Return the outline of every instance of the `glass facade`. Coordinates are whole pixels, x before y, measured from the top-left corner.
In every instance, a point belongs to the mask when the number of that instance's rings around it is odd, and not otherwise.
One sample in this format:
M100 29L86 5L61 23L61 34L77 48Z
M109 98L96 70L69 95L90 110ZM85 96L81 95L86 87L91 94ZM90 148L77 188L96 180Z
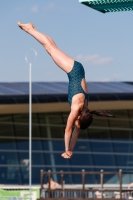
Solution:
M121 169L126 172L133 171L133 110L117 110L112 112L117 116L114 118L94 117L93 123L87 130L81 131L79 138L75 147L73 157L70 159L65 159L61 157L61 154L64 150L64 131L68 113L37 113L32 115L32 157L32 184L40 184L40 170L49 171L47 170L58 171L62 170L67 171L80 171L83 169L86 171L98 171L102 170L107 171L117 171ZM29 114L15 114L11 115L7 115L0 115L0 184L29 184ZM64 177L65 183L81 183L81 175L65 175ZM87 175L86 183L90 184L99 183L100 179L98 175ZM106 175L103 182L110 183L117 183L117 177L112 175ZM124 179L125 183L129 183L133 182L133 176L128 176ZM60 182L60 176L56 175L53 175L56 181Z

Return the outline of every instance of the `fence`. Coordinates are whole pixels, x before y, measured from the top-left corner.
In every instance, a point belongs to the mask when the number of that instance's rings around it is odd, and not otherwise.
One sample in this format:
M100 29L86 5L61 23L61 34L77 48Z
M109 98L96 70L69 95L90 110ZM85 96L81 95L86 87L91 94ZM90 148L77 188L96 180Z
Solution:
M84 199L92 199L96 198L113 199L111 198L118 199L131 199L132 194L133 190L131 189L123 189L122 186L122 175L125 174L133 174L133 172L122 172L122 170L120 170L117 172L105 172L102 170L99 172L87 172L83 170L80 172L66 172L62 171L58 172L51 172L50 170L47 172L43 172L45 171L41 170L40 175L40 180L41 184L40 193L41 200L44 199L54 198L61 199L61 198L68 199L77 199L75 198ZM63 178L65 174L69 174L68 175L72 174L76 175L77 173L78 175L80 174L82 178L82 181L81 188L68 188L64 187L64 178ZM119 179L119 184L118 188L105 188L104 185L104 175L106 175L109 174L118 175ZM94 174L95 176L97 173L100 177L100 183L99 188L86 188L85 185L85 176L89 174L90 175ZM54 174L58 174L60 175L61 183L60 182L61 187L60 189L52 190L50 188L50 182L51 176ZM47 174L48 180L48 188L44 188L43 184L44 176L46 176Z

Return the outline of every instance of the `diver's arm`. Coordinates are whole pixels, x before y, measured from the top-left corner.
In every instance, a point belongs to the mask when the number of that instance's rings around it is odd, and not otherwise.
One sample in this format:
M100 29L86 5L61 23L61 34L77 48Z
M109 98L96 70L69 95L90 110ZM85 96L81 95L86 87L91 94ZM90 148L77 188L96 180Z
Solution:
M69 151L70 140L71 138L72 132L72 128L74 123L78 116L79 111L74 109L72 109L70 113L68 118L66 127L65 132L64 138L65 144L65 152L61 155L64 157L66 151L66 155L67 155L67 151ZM67 159L69 156L66 156Z
M80 131L80 129L76 127L75 127L73 132L72 135L72 136L69 147L69 151L72 151L73 153L73 150L77 141Z

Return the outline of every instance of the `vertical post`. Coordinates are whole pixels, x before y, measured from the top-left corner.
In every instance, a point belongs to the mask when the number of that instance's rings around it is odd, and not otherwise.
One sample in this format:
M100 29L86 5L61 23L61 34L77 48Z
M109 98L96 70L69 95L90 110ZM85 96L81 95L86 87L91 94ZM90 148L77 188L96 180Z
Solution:
M40 197L44 196L42 197L44 197L45 191L43 191L43 184L44 174L42 168L40 171L40 182L41 186L40 191Z
M103 170L101 170L100 173L100 178L101 190L101 195L102 197L100 198L103 198Z
M33 64L29 63L29 178L30 194L30 199L32 200L32 192L31 188L32 184L32 65Z
M85 198L85 172L84 174L85 170L82 170L82 198Z
M50 126L48 126L50 125L46 126L46 128L48 139L48 145L50 152L51 150L50 156L50 160L52 167L52 171L56 171L55 164L55 160L54 153L52 152L54 152L52 139ZM46 115L48 114L45 115L46 124L50 124L49 119L50 118ZM57 182L57 175L55 174L53 174L53 177L56 182Z
M29 65L29 185L30 199L32 200L32 187L31 189L32 185L32 65L31 60L35 60L37 55L37 54L36 50L32 48L31 50L34 52L32 57L34 57L34 59L28 59L29 55L28 57L28 51L25 56L25 60Z
M63 179L64 173L63 175L63 170L60 171L61 177L61 190L62 188L61 196L63 199L63 193L64 187L63 183L64 185Z
M120 189L120 199L122 199L122 170L120 168L119 173L119 177Z
M51 190L50 192L51 188L50 180L51 178L51 172L52 171L48 170L48 198L50 198L51 194L50 196Z
M44 174L43 176L43 170L40 170L40 178L41 182L40 180L41 184L41 191L43 188L43 178Z

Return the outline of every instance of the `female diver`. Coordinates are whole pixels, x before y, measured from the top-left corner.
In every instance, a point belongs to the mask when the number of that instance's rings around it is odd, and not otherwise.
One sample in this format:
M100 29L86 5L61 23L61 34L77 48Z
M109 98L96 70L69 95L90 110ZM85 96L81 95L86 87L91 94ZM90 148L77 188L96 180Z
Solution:
M85 78L85 72L83 67L82 64L76 61L72 58L63 52L58 48L53 40L48 36L36 30L34 25L30 23L26 24L24 24L20 22L18 22L18 26L33 37L40 43L41 43L49 55L50 55L57 66L67 73L69 79L68 94L68 101L71 107L71 111L68 117L66 126L65 131L64 139L65 141L65 151L61 156L65 158L71 158L73 153L73 150L79 135L80 129L85 129L89 127L93 120L93 114L101 116L114 117L114 116L109 113L102 111L90 111L88 108L88 90ZM73 126L75 126L75 127L72 133Z

